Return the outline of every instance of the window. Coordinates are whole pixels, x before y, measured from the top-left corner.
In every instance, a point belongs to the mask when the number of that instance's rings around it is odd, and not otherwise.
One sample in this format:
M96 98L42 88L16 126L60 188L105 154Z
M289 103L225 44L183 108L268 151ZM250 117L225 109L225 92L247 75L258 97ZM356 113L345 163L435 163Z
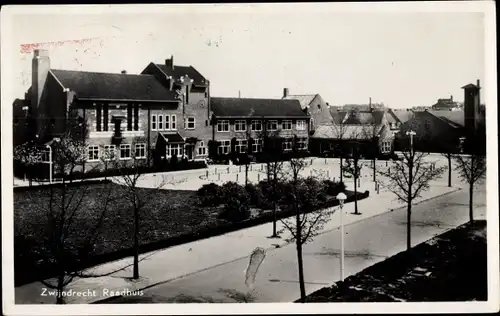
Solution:
M227 120L222 120L217 122L217 131L220 132L229 132L229 121Z
M384 153L389 153L391 150L392 145L391 141L384 141L383 143L382 141L382 145L381 152Z
M109 106L106 102L106 104L104 104L103 113L103 125L104 131L106 131L110 130L109 125L110 127L109 116Z
M205 142L201 141L199 146L198 149L198 155L201 156L206 156L206 146L205 148L204 143Z
M276 131L278 128L278 122L276 120L272 120L267 122L267 130L270 131Z
M244 120L236 120L235 123L235 131L246 131L246 121Z
M51 162L50 159L50 154L49 150L42 150L41 155L41 159L40 157L41 162Z
M169 130L170 128L170 117L171 116L167 115L165 117L165 130Z
M308 145L307 142L307 138L298 138L297 141L297 149L300 150L307 150Z
M282 123L282 129L285 130L291 130L292 128L292 121L290 120L283 120Z
M292 139L288 138L284 139L283 138L282 145L282 149L285 151L290 151L292 148Z
M104 145L104 149L103 156L105 161L109 161L115 158L116 153L116 149L115 145Z
M158 115L158 130L162 130L164 129L163 126L163 115Z
M303 120L298 120L296 123L296 129L298 130L302 130L300 131L306 130L306 122Z
M314 120L312 117L310 120L309 130L312 131L314 127Z
M133 106L132 104L128 104L127 107L127 129L128 131L132 131L133 123Z
M166 147L166 157L169 158L170 158L175 155L176 156L178 157L182 156L184 152L183 153L184 145L182 144L167 144Z
M195 129L195 117L187 117L187 123L186 128L189 129Z
M99 146L95 145L92 145L88 147L88 156L87 161L95 161L99 160Z
M251 123L251 130L254 131L261 131L262 129L262 121L260 120L253 120Z
M144 144L136 144L135 147L135 158L139 159L146 158L146 145Z
M261 152L262 150L262 139L254 139L253 143L252 144L252 152L256 153L257 152Z
M129 144L121 144L120 147L120 159L124 160L126 159L130 159L131 157L131 145Z
M176 115L171 115L171 130L176 130Z
M229 153L230 145L230 140L221 140L220 142L219 140L218 153L219 154L227 154Z
M241 153L245 153L247 150L247 140L245 139L238 139L236 142L235 148L236 152Z
M134 130L137 131L139 130L139 106L138 104L134 104Z
M155 114L153 114L151 118L151 130L154 131L158 130L157 127L157 115Z

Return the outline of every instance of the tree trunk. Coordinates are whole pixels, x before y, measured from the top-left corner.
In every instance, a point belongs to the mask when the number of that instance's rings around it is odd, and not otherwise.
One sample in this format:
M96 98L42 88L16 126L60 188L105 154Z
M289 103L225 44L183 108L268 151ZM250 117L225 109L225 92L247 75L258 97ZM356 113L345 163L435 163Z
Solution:
M277 237L277 204L278 203L274 202L273 213L273 232L272 237Z
M451 162L451 153L448 153L447 157L448 159L448 187L451 187L451 167L452 169Z
M64 275L59 275L58 278L57 289L56 304L64 304L64 298L62 294L64 289Z
M299 209L296 203L295 202L296 220L296 246L297 250L298 270L299 275L300 295L300 301L304 304L306 295L305 291L305 286L303 266L302 245L302 237L301 235L302 231L302 227L301 225Z
M343 182L343 165L342 167L343 162L342 155L340 157L340 182Z
M474 178L475 174L474 173L474 155L471 155L471 162L469 178L469 214L470 224L473 224L474 220L473 215L473 194Z
M355 210L354 214L359 215L358 211L357 190L357 182L358 180L355 176L354 180L355 184L354 182L354 198L355 206Z
M249 166L247 162L245 165L245 187L247 187L248 183L248 172Z
M306 295L305 286L304 275L303 266L302 245L298 239L296 242L297 246L297 250L298 268L299 275L300 293L300 298L301 304L305 302Z
M138 207L134 207L134 249L133 270L133 279L138 279L139 277L139 259L138 261L139 255L139 212Z
M410 252L411 248L411 215L412 201L410 200L407 205L407 251Z
M473 213L473 183L472 181L469 185L469 214L470 224L473 224L474 220Z

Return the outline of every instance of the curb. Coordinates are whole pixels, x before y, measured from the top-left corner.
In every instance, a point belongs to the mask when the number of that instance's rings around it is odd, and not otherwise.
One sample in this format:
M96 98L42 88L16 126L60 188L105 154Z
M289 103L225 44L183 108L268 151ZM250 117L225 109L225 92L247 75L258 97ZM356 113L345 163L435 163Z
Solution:
M218 267L227 264L232 263L245 258L249 258L251 255L246 255L241 257L240 257L221 263L191 272L162 281L157 282L143 287L138 289L134 289L134 291L139 291L148 289L154 287L158 285L163 284L177 280L182 278ZM402 206L395 209L390 209L386 211L352 222L348 224L344 225L344 227L352 225L387 213L397 210L403 209L406 206ZM417 205L427 201L435 199L459 191L463 189L459 187L451 191L425 199L415 203L412 205ZM88 304L104 304L108 301L118 298L123 297L122 295L118 295L95 301ZM265 249L266 251L273 250L287 246L293 242L285 242L277 246L272 246ZM325 230L317 235L321 235L330 232L339 228L341 226L337 226L327 230ZM435 235L428 240L430 240L436 237Z

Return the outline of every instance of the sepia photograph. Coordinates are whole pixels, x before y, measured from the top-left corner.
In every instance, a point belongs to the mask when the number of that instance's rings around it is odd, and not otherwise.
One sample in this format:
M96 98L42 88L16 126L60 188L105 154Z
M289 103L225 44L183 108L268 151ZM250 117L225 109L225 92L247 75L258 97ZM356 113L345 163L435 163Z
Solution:
M3 314L9 315L95 315L271 313L332 313L499 312L497 105L495 9L493 1L370 3L163 4L4 6L1 13L2 235Z

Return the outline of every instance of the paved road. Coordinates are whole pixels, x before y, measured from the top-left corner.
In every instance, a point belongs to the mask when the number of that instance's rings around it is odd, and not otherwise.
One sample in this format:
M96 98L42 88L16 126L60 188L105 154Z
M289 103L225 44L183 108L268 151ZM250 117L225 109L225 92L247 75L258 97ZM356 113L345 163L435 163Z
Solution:
M297 273L296 252L293 244L285 247L269 250L257 274L254 290L250 291L244 284L244 271L248 262L248 257L220 265L168 282L159 284L144 290L144 296L115 298L107 303L122 303L141 302L145 303L192 302L290 302L299 298L299 289ZM406 213L404 209L400 209L345 226L345 272L346 276L354 274L405 249L406 245ZM412 244L416 245L468 221L468 199L467 190L463 190L414 206L412 222ZM317 236L314 241L304 246L304 257L306 292L310 293L339 279L340 275L339 270L339 229L334 229ZM486 206L485 190L484 186L475 193L475 218L485 218Z

